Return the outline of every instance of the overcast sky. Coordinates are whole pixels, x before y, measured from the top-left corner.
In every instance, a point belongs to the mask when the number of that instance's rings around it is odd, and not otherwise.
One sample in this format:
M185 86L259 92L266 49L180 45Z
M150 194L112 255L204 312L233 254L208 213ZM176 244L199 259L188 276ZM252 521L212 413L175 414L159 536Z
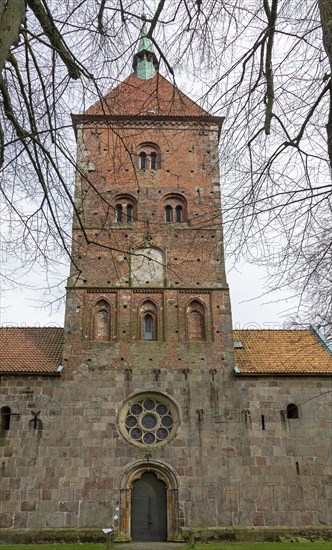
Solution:
M286 315L295 302L284 293L275 293L265 294L264 287L265 272L263 268L254 266L250 264L238 264L235 269L229 269L228 278L231 294L233 317L233 328L281 329L287 319ZM6 292L1 299L0 321L2 326L63 326L64 320L64 300L55 302L52 306L43 307L45 298L42 290L30 290L22 288ZM38 284L38 275L31 276L31 280L27 282ZM43 282L39 281L41 287Z
M233 265L228 266L228 282L230 287L234 328L282 328L287 320L287 314L295 305L295 301L284 293L266 293L264 282L266 275L264 268L245 263L240 263L234 269ZM64 320L65 299L59 300L60 295L64 296L65 290L65 284L63 283L60 291L54 291L54 295L45 298L43 287L47 287L48 283L43 280L40 274L30 272L25 281L21 281L27 286L35 288L29 288L23 287L1 293L0 298L0 326L63 326ZM183 78L180 73L178 80L180 87L193 99L201 96L203 92L198 89L199 85ZM60 279L65 280L69 272L69 268L63 268ZM188 87L193 89L189 92Z

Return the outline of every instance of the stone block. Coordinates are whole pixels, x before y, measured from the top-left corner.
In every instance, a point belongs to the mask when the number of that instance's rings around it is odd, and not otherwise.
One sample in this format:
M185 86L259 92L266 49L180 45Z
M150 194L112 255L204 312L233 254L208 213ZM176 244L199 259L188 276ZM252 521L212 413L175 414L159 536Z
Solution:
M61 528L65 527L65 519L66 513L57 512L55 513L46 513L45 516L45 527L48 528Z
M32 512L36 510L37 503L33 501L25 501L21 502L21 510L22 512L26 511L28 512Z
M0 515L0 527L4 529L7 528L12 528L13 526L13 514L9 512L2 512Z
M82 502L80 507L79 528L95 528L99 527L101 528L107 526L112 522L113 514L113 503L107 502Z
M17 512L12 516L14 517L13 526L14 529L23 529L27 528L28 516L28 512Z
M42 512L29 512L28 517L28 528L31 529L42 529L46 527L46 518L44 513Z

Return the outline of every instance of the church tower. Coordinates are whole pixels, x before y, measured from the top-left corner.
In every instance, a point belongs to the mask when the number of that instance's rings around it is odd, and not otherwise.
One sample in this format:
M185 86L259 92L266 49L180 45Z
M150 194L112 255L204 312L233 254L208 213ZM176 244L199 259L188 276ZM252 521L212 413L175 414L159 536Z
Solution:
M211 514L204 497L204 485L219 467L220 452L214 441L215 434L204 429L220 412L219 388L228 383L233 365L233 350L229 293L225 274L221 217L218 148L222 118L212 116L191 100L159 73L157 60L143 26L131 75L83 114L72 116L77 136L79 169L76 186L72 260L67 299L64 353L65 381L79 387L95 407L100 420L96 425L82 425L82 431L91 428L98 431L84 435L84 445L97 452L94 473L100 487L111 485L120 532L137 540L163 540L175 538L183 525L210 524Z
M72 116L77 139L78 167L76 179L71 270L68 282L65 327L0 327L0 463L1 534L9 541L36 540L103 540L102 528L115 528L120 541L176 541L187 537L190 529L202 540L242 536L278 537L280 526L303 535L311 525L313 536L329 536L329 515L332 351L315 326L307 330L237 330L232 333L230 301L224 266L218 150L222 118L211 116L159 73L157 60L143 26L132 74L83 114Z

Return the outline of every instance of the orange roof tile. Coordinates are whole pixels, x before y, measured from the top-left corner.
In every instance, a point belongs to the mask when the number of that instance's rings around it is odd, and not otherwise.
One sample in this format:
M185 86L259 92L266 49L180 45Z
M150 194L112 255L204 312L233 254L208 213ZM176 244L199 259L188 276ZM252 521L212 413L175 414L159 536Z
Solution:
M146 80L138 78L133 72L129 77L109 92L102 100L97 102L88 109L83 115L90 115L143 116L155 115L160 116L175 116L210 117L211 115L188 97L184 94L164 77L158 73L153 78ZM149 113L150 109L154 113Z
M271 374L306 375L313 375L332 374L332 356L314 331L304 330L234 330L234 341L242 343L243 347L235 349L236 364L241 374L246 375L267 375ZM63 328L0 328L0 373L27 374L54 374L61 362L63 339Z
M243 348L235 348L235 355L236 363L241 375L283 374L299 375L310 374L332 374L332 356L315 330L234 330L234 341L243 343Z
M63 339L63 328L17 328L8 327L0 329L0 373L24 373L28 374L43 373L55 373L57 368L61 362Z

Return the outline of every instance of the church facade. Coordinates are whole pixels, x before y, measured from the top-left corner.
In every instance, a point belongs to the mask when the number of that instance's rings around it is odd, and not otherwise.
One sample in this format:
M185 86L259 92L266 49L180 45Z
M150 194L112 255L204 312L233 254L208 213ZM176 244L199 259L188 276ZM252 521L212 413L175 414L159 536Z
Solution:
M72 263L68 282L65 325L63 329L1 329L1 517L1 529L90 529L112 527L126 540L177 540L184 530L201 529L291 527L315 527L329 524L330 487L329 468L331 419L330 401L332 365L331 350L318 330L296 331L232 330L230 299L224 265L218 149L223 119L205 112L159 73L157 60L144 32L134 62L134 73L83 114L73 115L78 158L73 225Z

